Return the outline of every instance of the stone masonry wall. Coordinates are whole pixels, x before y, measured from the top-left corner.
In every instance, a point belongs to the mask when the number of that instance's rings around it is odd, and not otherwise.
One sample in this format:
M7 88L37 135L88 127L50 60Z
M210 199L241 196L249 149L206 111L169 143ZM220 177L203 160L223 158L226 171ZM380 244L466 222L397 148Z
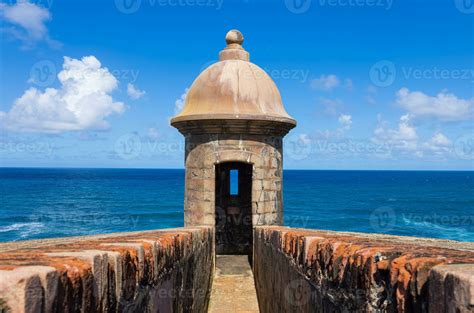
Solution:
M282 141L281 136L256 135L234 135L230 134L224 135L204 134L200 135L190 135L186 137L185 224L187 226L204 225L215 226L215 164L227 162L242 162L253 165L252 186L252 225L281 225L283 220L282 205Z
M286 312L447 312L459 313L474 312L474 243L461 243L452 241L368 234L343 233L263 226L255 228L254 239L254 272L260 309L263 313Z
M176 312L206 312L211 288L214 265L214 236L212 228L198 227L165 230L53 239L0 244L0 312Z

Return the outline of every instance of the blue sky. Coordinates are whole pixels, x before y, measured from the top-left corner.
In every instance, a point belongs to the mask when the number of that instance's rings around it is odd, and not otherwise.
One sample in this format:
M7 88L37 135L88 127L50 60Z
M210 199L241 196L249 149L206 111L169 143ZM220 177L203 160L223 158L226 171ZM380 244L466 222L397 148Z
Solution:
M187 88L201 71L217 59L218 52L225 46L224 38L227 31L237 27L245 36L244 46L250 53L252 61L267 71L280 89L287 110L299 123L285 139L285 168L317 169L474 169L474 163L474 75L473 18L474 4L469 0L283 0L279 1L183 0L124 0L80 1L42 0L18 3L12 0L0 2L1 33L0 146L0 166L181 168L184 162L183 138L169 123L169 118L179 110Z

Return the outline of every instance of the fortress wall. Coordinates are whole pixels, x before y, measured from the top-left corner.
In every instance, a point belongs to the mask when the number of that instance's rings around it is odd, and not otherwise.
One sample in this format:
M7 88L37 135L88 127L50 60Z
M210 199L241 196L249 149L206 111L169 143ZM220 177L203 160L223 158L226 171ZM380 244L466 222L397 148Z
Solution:
M214 266L213 228L196 227L128 233L29 241L0 244L0 312L170 312L205 312L207 308Z
M254 273L261 312L436 312L474 312L474 243L462 243L453 241L367 234L346 233L297 229L274 226L260 226L254 230Z

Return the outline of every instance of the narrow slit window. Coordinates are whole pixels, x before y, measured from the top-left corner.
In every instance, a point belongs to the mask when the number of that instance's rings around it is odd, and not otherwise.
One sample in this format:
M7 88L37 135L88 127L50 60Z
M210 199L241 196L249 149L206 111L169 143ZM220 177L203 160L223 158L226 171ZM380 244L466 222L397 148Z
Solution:
M238 195L239 193L239 186L238 181L239 171L237 170L230 170L230 195Z

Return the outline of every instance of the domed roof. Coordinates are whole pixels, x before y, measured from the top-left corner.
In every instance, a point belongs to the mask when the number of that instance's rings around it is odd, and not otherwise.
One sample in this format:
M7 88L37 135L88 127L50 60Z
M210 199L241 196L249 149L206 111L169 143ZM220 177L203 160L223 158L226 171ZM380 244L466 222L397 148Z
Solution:
M243 36L238 30L232 30L226 34L227 47L221 51L219 57L220 61L208 67L194 81L187 94L183 110L170 121L175 127L178 122L205 120L253 120L272 121L290 124L291 128L296 125L296 121L288 115L283 105L279 91L272 79L259 67L249 61L249 53L242 48Z

